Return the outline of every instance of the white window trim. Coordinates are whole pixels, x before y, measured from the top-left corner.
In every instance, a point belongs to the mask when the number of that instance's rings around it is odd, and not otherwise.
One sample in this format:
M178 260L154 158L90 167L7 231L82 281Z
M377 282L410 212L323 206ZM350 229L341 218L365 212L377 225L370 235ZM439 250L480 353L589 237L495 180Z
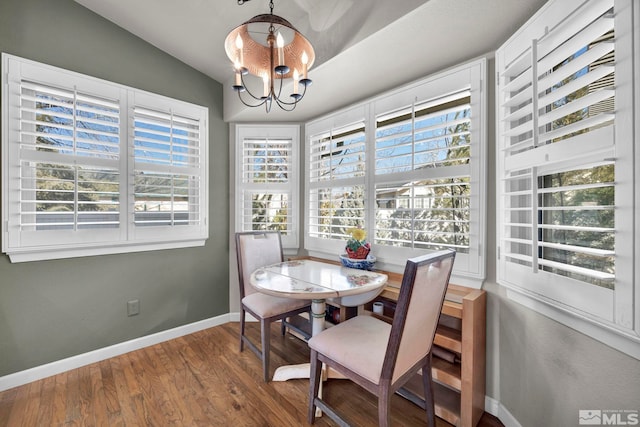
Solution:
M51 66L4 53L2 53L2 227L2 252L6 253L12 262L21 262L168 249L203 246L208 236L208 108L177 100L56 67ZM16 201L15 189L10 191L9 180L14 178L10 172L20 160L9 148L9 138L15 138L20 130L12 129L11 125L16 116L14 111L15 107L8 104L17 96L14 92L18 89L22 78L42 81L46 84L55 83L48 80L62 81L71 88L78 84L86 90L101 88L97 93L106 89L120 101L120 207L120 227L111 231L109 240L96 241L90 229L77 239L65 239L64 231L49 242L25 246L20 240L15 238L19 225L10 220L15 215L16 209L11 207ZM135 231L133 224L133 194L133 181L132 177L133 165L133 105L130 101L134 96L142 99L146 106L157 109L169 108L176 112L186 113L202 122L200 139L201 163L199 198L199 217L203 220L196 226L179 226L179 232L161 226Z
M536 289L524 287L510 279L508 272L504 270L500 257L500 239L498 239L497 258L498 283L507 288L507 297L512 300L606 344L635 358L640 360L640 284L637 279L637 267L640 263L640 238L637 233L640 228L640 187L637 176L640 163L640 152L638 148L638 123L640 123L640 85L634 75L640 67L640 31L632 23L640 21L640 7L631 0L615 0L616 39L624 38L624 42L616 46L616 62L626 66L616 68L616 86L626 88L616 91L616 145L615 149L616 171L625 171L625 178L616 184L626 188L625 194L634 194L633 200L621 200L616 196L617 207L621 202L628 204L626 208L632 210L629 221L622 224L618 220L616 227L616 247L618 240L628 242L623 246L634 248L628 253L616 252L616 290L598 289L587 291L583 288L579 295L587 297L579 304L585 311L559 301L544 288L554 283L539 283ZM521 40L541 37L547 29L555 27L580 5L569 2L551 1L542 8L510 39L499 49L496 58L498 73L501 68L500 63L515 59L502 57L504 49L511 44L515 52L522 50ZM500 97L496 95L496 128L500 130ZM501 200L502 188L499 172L496 181L497 200ZM603 299L612 310L596 315L597 310L601 310ZM497 165L502 161L500 147L496 147ZM620 144L625 138L631 144ZM499 230L502 225L498 219Z
M474 147L472 151L471 171L472 183L477 190L472 196L472 222L474 226L471 231L470 254L458 254L452 275L452 283L477 288L481 287L485 277L486 252L484 242L486 230L486 178L487 126L487 92L486 59L482 58L425 78L306 124L305 135L307 142L305 146L305 190L308 190L310 166L309 141L310 137L327 130L344 127L364 120L367 145L366 164L373 166L374 162L375 126L376 115L409 105L417 99L424 100L445 95L450 88L460 89L459 82L464 81L467 85L471 84L472 98L472 139ZM415 256L417 251L405 250L401 248L381 248L373 245L372 251L377 258L376 267L396 272L401 272L408 257ZM311 238L305 229L304 238L304 246L310 255L337 260L340 253L344 252L344 241L336 240ZM367 167L365 180L367 193L374 194L375 179L373 167ZM371 220L375 207L375 197L368 197L365 218L366 224L372 224ZM309 192L305 191L305 225L309 223ZM353 184L346 179L344 185ZM367 234L372 235L372 225ZM333 183L334 187L343 184Z
M243 141L247 139L288 139L292 141L290 178L289 183L276 186L283 191L288 191L291 195L290 201L291 223L291 229L285 234L281 234L283 249L287 254L296 253L299 247L299 216L300 207L298 203L300 183L299 159L300 145L300 125L270 125L236 124L235 129L236 170L235 177L235 232L251 230L243 230L241 214L243 201L242 197L243 189L250 186L242 183Z
M351 130L359 128L364 124L366 134L366 118L369 110L368 105L359 105L326 118L306 124L305 135L307 142L305 146L305 219L304 246L306 250L313 251L310 255L325 258L338 259L338 255L344 253L344 241L329 239L314 238L309 236L310 218L309 211L311 190L318 188L336 188L360 186L366 186L367 173L363 176L358 176L329 181L311 181L311 151L312 146L311 139L320 134L327 134L327 132ZM371 154L371 150L365 149L365 169L373 162ZM369 224L370 214L368 206L364 212L364 223ZM369 139L367 135L365 144L369 145ZM371 235L371 230L366 231Z

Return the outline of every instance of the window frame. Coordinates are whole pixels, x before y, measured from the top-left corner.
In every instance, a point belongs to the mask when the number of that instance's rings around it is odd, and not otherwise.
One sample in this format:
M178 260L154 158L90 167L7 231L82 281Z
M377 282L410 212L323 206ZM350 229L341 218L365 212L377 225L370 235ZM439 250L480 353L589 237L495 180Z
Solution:
M8 54L2 52L2 68L3 72L2 91L2 252L7 254L12 262L21 262L188 247L203 246L208 236L208 108L137 89ZM119 156L118 160L119 186L119 216L118 225L112 229L29 231L31 238L21 229L20 165L24 158L20 154L19 144L21 131L20 120L21 85L23 81L31 81L42 85L80 92L95 96L105 96L119 105ZM136 106L164 112L171 112L193 118L198 122L198 136L195 143L199 147L198 166L195 172L199 185L193 196L199 202L189 212L199 219L194 225L135 227L134 222L134 123L133 110ZM91 165L91 160L83 161L79 156L77 166ZM172 173L181 173L180 167L170 166Z
M640 256L637 249L640 242L637 233L640 217L638 202L640 186L635 184L640 157L638 150L633 148L638 138L634 123L638 123L640 102L639 86L633 77L633 68L637 68L640 62L638 47L640 35L633 25L633 19L638 20L640 9L629 0L610 0L614 7L615 51L615 120L611 143L599 140L588 156L586 148L579 153L566 146L552 144L543 146L542 150L533 149L527 157L532 164L538 162L537 176L594 165L613 159L615 166L615 239L616 265L614 290L564 278L553 278L553 274L545 271L534 273L530 267L522 268L507 261L501 244L507 232L506 219L502 213L505 207L506 190L502 181L505 176L506 153L504 145L508 139L502 132L501 85L505 84L500 73L520 59L532 40L555 36L554 31L561 32L565 27L565 20L579 16L593 8L607 8L608 0L600 0L578 5L554 0L544 6L496 52L496 124L498 145L496 149L497 175L496 183L497 199L497 282L507 288L507 296L513 300L607 344L640 360L640 288L635 277Z
M368 165L372 164L367 146L368 142L367 127L365 119L368 108L364 106L357 106L337 116L333 116L328 120L322 120L318 122L307 124L305 131L307 141L305 148L305 249L339 254L344 252L344 243L348 237L344 226L344 240L337 240L333 238L325 239L312 237L310 229L313 223L310 211L313 193L318 190L340 191L346 188L366 187ZM364 126L365 142L365 159L363 163L365 170L364 175L348 176L328 180L314 179L311 175L317 170L312 167L312 163L321 161L313 157L317 141L327 138L333 139L333 135L338 135L360 129ZM367 205L367 196L365 191L364 210L362 220L355 220L353 226L360 225L360 221L367 225L370 214ZM330 234L338 234L332 225ZM328 161L333 165L333 158ZM345 159L341 155L338 159ZM367 230L369 235L371 230Z
M290 213L289 227L286 233L281 233L283 249L288 253L295 251L299 248L299 226L300 208L299 203L300 173L299 155L300 149L300 126L296 125L242 124L235 124L235 160L236 164L235 183L235 219L234 226L236 232L251 231L243 226L242 216L244 200L242 196L245 190L260 190L266 193L274 189L289 193ZM244 183L242 178L244 155L244 141L248 139L256 139L291 140L291 146L289 166L289 179L287 183L276 184Z
M487 104L486 58L480 58L393 90L359 104L307 123L305 130L306 143L305 148L305 248L311 255L326 258L335 258L344 251L345 240L313 238L309 234L310 199L310 149L313 136L361 122L365 123L366 152L365 157L365 175L361 181L365 187L365 213L364 218L368 239L372 245L372 252L377 258L377 267L392 271L401 272L407 258L430 252L424 249L389 247L374 244L374 226L376 206L375 185L383 181L382 177L374 175L376 118L432 99L437 99L462 90L471 90L472 142L471 158L469 166L473 191L471 195L472 211L469 254L456 259L452 279L458 285L480 288L484 280L486 260L484 238L486 231L486 204ZM356 178L343 180L347 183L361 182ZM405 176L416 177L416 171L409 171ZM333 182L333 186L343 186L341 182Z

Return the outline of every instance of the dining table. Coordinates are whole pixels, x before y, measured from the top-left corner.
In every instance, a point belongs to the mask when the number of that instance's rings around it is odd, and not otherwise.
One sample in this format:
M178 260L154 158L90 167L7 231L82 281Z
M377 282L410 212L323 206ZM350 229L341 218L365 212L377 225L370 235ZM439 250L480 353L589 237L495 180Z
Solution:
M326 302L328 299L334 304L350 307L360 306L370 301L381 293L388 279L387 275L378 272L345 267L341 265L306 259L286 261L262 267L254 271L250 277L250 282L253 287L260 292L274 296L301 299L308 299L312 301L311 307L312 335L320 333L325 327ZM310 372L310 363L282 366L277 369L273 377L272 381L284 381L294 378L309 378ZM331 377L330 372L324 375Z

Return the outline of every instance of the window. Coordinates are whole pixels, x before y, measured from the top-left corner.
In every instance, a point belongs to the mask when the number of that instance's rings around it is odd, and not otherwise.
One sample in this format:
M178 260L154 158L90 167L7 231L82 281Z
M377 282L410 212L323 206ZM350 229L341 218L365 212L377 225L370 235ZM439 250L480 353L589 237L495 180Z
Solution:
M638 344L638 312L634 302L633 255L637 237L634 231L634 151L632 79L632 17L630 1L605 0L588 2L581 7L551 1L515 36L497 52L499 153L498 160L498 221L499 243L498 281L510 289L513 297L548 314L551 307L575 316L569 323L575 327L575 318L586 319L587 323L577 328L640 358L640 346L628 342L618 345L619 337L606 337L610 330L631 338ZM593 325L604 326L595 332Z
M483 86L486 61L480 60L394 91L364 104L309 124L306 129L309 140L307 209L308 225L306 248L333 256L343 250L348 228L356 226L366 230L378 261L389 270L400 270L409 257L444 248L454 249L458 252L455 269L456 283L478 287L484 278L484 251L482 241L484 235L485 153L486 91Z
M299 207L297 202L299 187L298 158L299 142L299 126L265 126L236 125L237 160L236 187L236 231L271 230L280 230L284 249L295 249L299 248L298 227L298 215Z
M336 240L343 241L349 238L347 230L353 227L365 228L365 135L364 122L360 121L346 125L340 125L311 137L309 149L309 161L308 202L310 207L308 219L308 235L318 240L318 244L327 243L330 247Z
M208 236L206 224L206 185L207 181L206 152L206 123L207 109L9 55L3 54L3 69L8 71L7 81L2 90L3 250L13 262L201 245Z
M462 253L468 253L470 245L469 236L471 189L470 180L471 112L470 95L468 89L441 99L431 100L425 103L412 105L408 111L400 111L378 117L376 121L375 162L376 199L375 244L395 247L436 250L450 248Z

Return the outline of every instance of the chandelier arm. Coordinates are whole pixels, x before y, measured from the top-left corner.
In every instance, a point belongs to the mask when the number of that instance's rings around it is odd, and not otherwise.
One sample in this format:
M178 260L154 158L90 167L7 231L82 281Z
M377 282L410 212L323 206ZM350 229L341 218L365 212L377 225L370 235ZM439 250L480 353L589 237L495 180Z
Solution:
M287 103L276 98L276 102L279 107L283 110L288 112L292 111L296 108L297 104L297 102L291 103Z
M276 103L282 110L287 111L292 111L296 108L297 104L297 100L294 102L288 102L284 100L280 99L280 97L275 97L275 101Z
M283 81L284 80L281 75L280 79L279 77L280 83L278 93L275 97L276 99L280 99L281 95L282 97ZM274 72L274 76L275 78L275 74ZM275 95L275 93L273 94Z
M259 101L263 101L256 105L259 106L264 102L265 98L264 96L260 96L260 97L254 95L249 89L244 79L244 77L241 73L241 80L242 86L248 95L250 95L254 100Z
M294 101L290 102L280 99L280 96L276 97L276 102L280 107L281 108L287 111L292 111L294 107L298 104L297 103L301 101L306 93L307 87L308 86L304 85L303 84L304 88L302 95L301 93L299 98L294 98ZM282 106L293 106L292 110L288 110Z
M285 109L284 106L293 106L298 105L297 104L299 100L291 102L288 102L284 100L277 98L275 98L277 104L283 109Z
M293 111L296 107L299 101L302 99L303 95L296 99L295 98L293 102L288 102L278 98L276 98L276 102L280 108L286 111ZM286 108L289 107L291 108Z
M267 102L268 98L264 98L259 102L255 104L251 104L247 102L243 99L240 91L238 91L238 95L239 99L245 106L253 108L255 107L259 107Z
M268 98L262 97L257 97L251 93L244 80L244 78L241 73L241 81L242 85L237 91L239 100L246 106L251 108L258 107L262 105L267 103ZM248 102L244 100L242 96L242 92L246 92L254 100L259 102L253 104Z

